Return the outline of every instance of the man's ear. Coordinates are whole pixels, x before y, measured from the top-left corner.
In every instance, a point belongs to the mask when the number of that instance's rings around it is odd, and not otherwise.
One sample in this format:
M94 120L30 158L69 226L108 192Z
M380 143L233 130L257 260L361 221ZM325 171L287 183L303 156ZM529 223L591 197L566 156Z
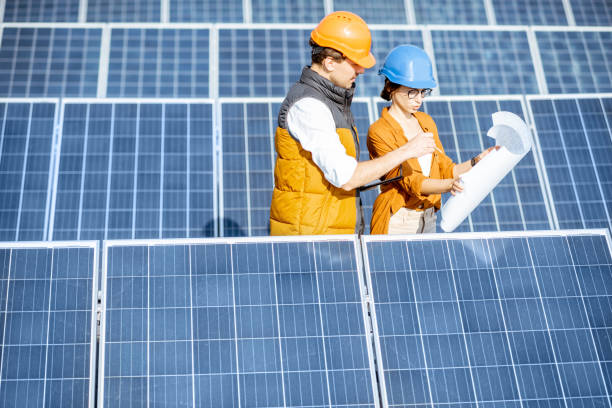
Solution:
M336 62L332 57L328 56L322 61L322 65L326 72L332 72L335 70Z

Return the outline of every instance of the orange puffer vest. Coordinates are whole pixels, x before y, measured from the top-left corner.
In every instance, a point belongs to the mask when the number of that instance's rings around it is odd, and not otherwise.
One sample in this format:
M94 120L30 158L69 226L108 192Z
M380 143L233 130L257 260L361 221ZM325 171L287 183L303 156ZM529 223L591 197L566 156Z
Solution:
M274 175L275 182L270 211L270 235L355 234L358 196L355 191L346 191L333 185L326 180L323 173L314 162L310 152L304 150L299 142L290 135L286 122L288 110L299 100L308 97L322 101L332 112L338 136L348 155L358 158L358 146L357 132L350 108L354 88L347 90L336 86L306 66L299 81L293 85L280 108L275 139L275 147L277 154Z

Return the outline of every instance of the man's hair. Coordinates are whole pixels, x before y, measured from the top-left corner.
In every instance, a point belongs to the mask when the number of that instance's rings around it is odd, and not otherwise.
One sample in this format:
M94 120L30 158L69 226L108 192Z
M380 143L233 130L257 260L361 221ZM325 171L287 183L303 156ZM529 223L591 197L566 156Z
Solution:
M310 38L309 44L312 48L311 55L311 59L312 63L320 64L328 57L330 57L336 61L341 62L345 58L342 53L332 48L326 47L321 47Z
M380 95L383 100L390 101L391 99L391 94L397 89L402 85L400 85L390 81L388 78L385 78L385 83L382 90Z

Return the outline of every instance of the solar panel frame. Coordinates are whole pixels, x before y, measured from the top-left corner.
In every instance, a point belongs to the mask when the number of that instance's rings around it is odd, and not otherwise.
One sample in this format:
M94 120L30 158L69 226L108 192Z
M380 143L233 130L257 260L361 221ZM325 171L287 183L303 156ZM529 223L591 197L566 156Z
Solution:
M331 235L323 236L247 237L172 239L146 240L107 240L103 242L100 292L102 301L100 307L100 328L98 370L97 399L97 407L104 408L104 396L105 380L107 315L108 284L108 262L110 249L123 246L130 248L139 247L146 247L151 248L172 245L188 247L198 245L212 245L225 244L229 245L242 244L277 244L306 243L314 245L318 243L352 243L359 289L361 317L364 331L363 335L367 342L367 351L373 404L366 405L380 408L379 392L376 382L376 373L374 361L374 352L372 348L372 328L368 318L369 307L366 301L367 291L359 238L355 235ZM193 397L188 400L195 406L196 391L193 386ZM236 343L241 337L236 331L233 339ZM232 364L238 367L239 361L237 356ZM283 373L290 371L284 367L280 367ZM237 376L241 374L238 369L235 373L229 373ZM337 406L363 406L350 404ZM195 308L192 299L190 309ZM236 306L235 300L232 307L235 311ZM192 333L191 342L196 341ZM283 338L279 331L278 340ZM196 375L192 370L192 378ZM275 304L280 305L280 299ZM315 273L321 272L316 268ZM239 349L236 345L236 354ZM325 368L325 373L330 369ZM317 252L313 256L318 257ZM191 357L195 359L193 352ZM278 272L274 271L275 277ZM232 266L232 276L234 275ZM331 400L327 403L332 404Z
M608 256L612 256L612 240L609 229L583 229L577 230L494 232L469 232L432 234L394 235L373 235L361 237L361 247L363 254L364 265L366 276L366 284L370 291L367 297L374 335L374 345L377 364L377 370L381 400L385 406L391 406L387 388L387 379L386 379L379 327L376 308L376 301L373 297L374 288L373 284L368 244L373 243L380 243L396 241L402 242L437 241L445 243L467 239L523 238L528 239L532 237L566 237L586 235L605 237L608 248ZM600 356L595 363L599 366L599 372L604 380L603 384L606 391L607 401L611 404L609 384L605 384L605 375L603 369L604 360ZM429 402L413 406L424 407L438 405L439 401L434 401L428 373L425 385L429 391ZM427 366L425 346L421 343L423 353L422 358L425 365L423 369L427 372L437 368ZM466 332L461 322L460 330L463 335L466 355L470 353L465 338ZM479 403L475 386L472 379L472 385L475 399L469 406L475 406ZM416 329L416 336L422 340L425 330L420 328L421 322ZM588 330L591 334L591 339L594 343L593 334L594 329L589 322ZM523 397L519 394L520 402L512 407L523 407ZM466 401L452 403L451 406L465 406ZM552 329L547 322L545 330L551 337ZM511 368L516 369L519 364L512 359ZM470 371L474 368L468 360L467 364ZM510 328L500 329L506 333L510 332ZM497 402L493 405L486 405L480 402L480 406L496 406ZM411 301L417 304L421 304L415 298ZM555 356L554 366L562 364L557 362ZM409 266L410 274L414 273L413 268ZM535 262L528 268L535 269ZM541 400L534 400L537 407ZM519 380L515 375L514 379L517 384ZM580 298L584 299L585 295L581 293ZM545 295L540 295L538 299L542 299ZM454 270L453 266L449 265L450 270ZM415 297L414 290L410 296ZM497 299L502 299L500 294ZM508 339L508 347L511 347ZM557 351L552 351L556 355Z
M544 145L540 139L544 136L538 134L539 130L532 102L544 101L574 101L581 117L580 131L587 140L587 149L590 153L589 162L593 168L596 178L596 183L599 188L599 196L590 200L603 204L608 222L608 227L612 232L612 215L606 207L606 195L601 186L601 179L606 175L600 175L596 166L597 162L593 158L593 152L588 139L587 129L585 129L583 115L580 111L579 100L598 99L602 105L602 111L609 116L604 118L612 139L612 122L610 122L610 111L605 111L602 100L607 99L612 99L612 93L595 93L593 94L570 94L548 95L526 95L528 113L533 127L537 151L540 157L543 180L543 187L547 190L554 223L554 229L564 228L563 223L573 225L578 222L584 228L588 228L591 220L585 217L581 210L578 207L578 214L579 218L570 220L566 219L563 214L559 215L556 207L558 203L553 193L553 189L558 183L551 180L544 156L545 148L541 148ZM573 180L573 175L570 174L570 183L574 188L568 203L580 205L582 202L581 195L575 190L576 184ZM560 128L558 114L555 112L555 127ZM567 148L562 146L563 150L567 156ZM565 157L566 163L569 159ZM572 130L566 130L568 133Z
M515 95L477 95L473 96L433 96L427 97L421 110L427 112L427 103L443 103L452 104L458 102L471 102L473 107L478 129L481 150L486 147L482 141L490 138L484 136L488 130L481 127L479 111L477 113L475 104L482 102L493 102L498 105L506 103L520 103L522 112L520 112L528 126L532 123L527 104L523 96ZM547 219L539 222L547 222L550 229L556 228L556 218L550 197L550 192L546 187L546 174L543 170L543 162L537 140L532 133L532 140L534 144L529 154L533 155L534 166L538 180L537 186L545 209ZM457 131L452 122L453 143L444 146L446 154L455 161L460 157L459 163L471 158L470 152L462 148L457 138ZM520 204L521 195L518 190L524 187L534 187L530 185L524 185L518 182L517 172L526 170L524 159L504 178L500 184L508 177L512 178L515 192ZM486 196L483 202L488 203L490 199L496 228L499 231L504 230L502 226L506 220L499 218L497 206L495 202L495 189ZM373 98L374 119L378 119L379 113L384 106L388 106L390 103L379 98ZM476 213L472 212L460 226L458 231L463 231L467 222L468 231L475 231L472 219L473 215L480 216L477 206ZM527 231L527 223L523 209L519 207L521 222ZM439 133L448 132L448 129L438 128ZM428 112L436 120L436 114ZM534 229L543 229L539 226ZM450 112L452 118L454 112ZM444 198L442 204L446 203Z
M210 153L212 161L211 171L212 175L212 185L211 190L213 198L212 219L212 233L215 237L218 232L218 188L217 163L218 155L216 151L216 113L214 100L209 98L193 98L185 99L175 98L171 99L157 98L151 99L139 98L63 98L61 102L58 129L57 157L55 164L53 187L53 195L50 210L48 234L48 240L54 240L57 203L58 183L60 176L60 166L62 146L63 129L66 105L85 105L88 110L90 105L110 105L112 110L114 105L135 104L139 110L141 105L161 106L163 110L167 106L180 105L206 105L210 106L212 127L211 132L211 149ZM185 227L188 235L192 232L193 226L190 221L190 199L188 196L185 210L187 219ZM159 215L160 219L159 227L161 235L164 226L162 220L164 210L162 208ZM107 192L110 193L110 182L114 173L109 167ZM185 177L192 177L194 172L190 168L186 168ZM163 195L168 194L168 190L161 183L159 187ZM168 138L168 128L161 132L160 138ZM84 179L88 174L84 166L80 173ZM208 153L208 151L202 152L189 151L185 154ZM109 201L106 205L107 219L109 214ZM188 110L187 122L193 119ZM160 175L166 173L166 169L160 168ZM105 240L109 230L105 227L104 238ZM80 238L82 230L79 226L77 233ZM83 212L83 206L81 201L79 215ZM115 130L110 128L110 135L114 136ZM85 130L89 135L89 127ZM81 196L84 189L81 187ZM137 229L132 229L135 234ZM134 171L135 176L139 173ZM161 117L162 122L165 117ZM189 133L188 137L193 136Z
M99 245L98 241L70 241L52 242L46 241L44 242L0 242L0 249L53 249L88 248L93 250L92 275L91 277L92 281L92 295L90 301L91 308L90 315L90 328L89 339L90 343L89 352L89 367L88 408L94 408L96 399L96 377L97 359L96 355L97 345L97 329L98 297ZM4 344L4 337L2 341L2 353L5 349ZM45 382L47 379L47 373L45 368ZM51 313L51 306L46 313ZM9 284L7 283L7 292ZM49 346L49 340L46 345ZM6 281L10 281L9 277Z

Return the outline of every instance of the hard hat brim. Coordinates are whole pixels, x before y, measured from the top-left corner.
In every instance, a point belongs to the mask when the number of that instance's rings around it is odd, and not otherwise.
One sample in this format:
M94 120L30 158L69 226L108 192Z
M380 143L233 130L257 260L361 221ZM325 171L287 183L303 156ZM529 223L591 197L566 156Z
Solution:
M371 68L376 64L376 60L372 53L370 53L365 57L357 59L353 59L348 56L353 62L362 67L367 69Z

